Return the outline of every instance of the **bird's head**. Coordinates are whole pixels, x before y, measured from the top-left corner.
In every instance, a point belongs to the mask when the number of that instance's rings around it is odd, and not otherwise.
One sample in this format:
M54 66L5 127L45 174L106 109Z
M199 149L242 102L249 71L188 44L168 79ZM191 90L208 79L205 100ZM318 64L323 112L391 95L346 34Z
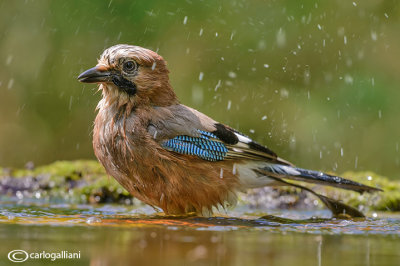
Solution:
M155 52L138 46L124 45L121 44L110 47L103 52L96 66L90 69L85 71L78 76L79 81L87 83L100 83L100 88L103 92L103 100L108 104L116 103L120 105L128 104L133 106L137 106L143 104L158 106L165 106L177 103L177 98L169 82L168 71L165 60Z

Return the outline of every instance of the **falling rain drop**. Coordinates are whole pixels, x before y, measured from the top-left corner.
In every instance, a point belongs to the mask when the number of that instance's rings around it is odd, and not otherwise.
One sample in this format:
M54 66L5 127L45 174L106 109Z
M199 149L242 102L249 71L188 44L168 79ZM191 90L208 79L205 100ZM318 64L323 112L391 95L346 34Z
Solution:
M73 97L74 96L70 96L69 105L68 109L71 110L72 109Z
M14 79L10 79L8 83L7 88L10 89L12 88L14 83Z
M228 73L228 76L231 78L236 78L237 76L237 74L235 72L231 71Z
M378 37L376 32L375 31L371 31L371 38L373 41L377 41L377 39Z
M276 38L276 42L279 48L280 47L284 47L286 44L286 35L285 31L281 28L280 28L277 33Z
M216 92L218 89L221 85L221 80L218 80L218 81L214 89Z
M7 59L6 60L6 65L9 65L11 63L13 59L13 55L8 55Z
M227 110L230 110L231 108L231 102L232 104L231 100L229 100L227 106Z
M201 72L199 74L199 81L202 81L203 79L204 74L205 73Z

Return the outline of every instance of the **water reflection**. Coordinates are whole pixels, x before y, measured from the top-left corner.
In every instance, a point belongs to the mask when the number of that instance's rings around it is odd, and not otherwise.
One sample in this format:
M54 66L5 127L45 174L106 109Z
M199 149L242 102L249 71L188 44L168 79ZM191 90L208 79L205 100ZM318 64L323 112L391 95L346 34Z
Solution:
M134 213L134 209L123 206L108 205L96 206L83 205L77 206L70 205L56 206L21 206L3 204L0 213L0 241L8 245L0 245L0 265L7 265L5 254L14 249L23 249L29 252L45 251L54 252L65 250L71 252L81 251L82 256L81 260L59 260L56 265L199 265L333 265L345 261L347 265L374 265L378 264L395 265L400 261L398 251L400 247L400 215L377 219L347 220L323 219L303 219L307 216L320 215L314 212L281 212L282 219L266 214L263 219L249 213L238 218L226 216L204 218L192 216L180 217L164 216L156 213L143 215ZM32 261L28 265L42 265L43 261Z
M347 265L366 265L373 264L396 265L400 259L398 252L400 245L398 238L386 237L377 235L355 236L350 235L302 234L295 233L277 234L272 231L261 231L256 228L235 231L175 229L166 227L108 227L90 226L68 227L6 225L0 228L0 239L9 243L0 247L0 254L7 254L10 249L19 248L32 252L41 250L52 251L67 250L71 252L81 251L82 257L79 261L56 261L60 265L179 265L274 265L336 265L340 261L345 261ZM0 261L4 265L4 255ZM30 265L36 265L34 260Z

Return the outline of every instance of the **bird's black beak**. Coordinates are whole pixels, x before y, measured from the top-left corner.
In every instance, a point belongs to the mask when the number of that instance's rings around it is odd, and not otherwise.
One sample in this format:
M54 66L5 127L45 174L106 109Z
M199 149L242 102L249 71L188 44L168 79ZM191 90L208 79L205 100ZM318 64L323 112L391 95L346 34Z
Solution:
M77 79L81 82L88 83L94 83L111 82L112 80L111 72L110 72L103 66L97 66L92 68L85 71L79 75Z

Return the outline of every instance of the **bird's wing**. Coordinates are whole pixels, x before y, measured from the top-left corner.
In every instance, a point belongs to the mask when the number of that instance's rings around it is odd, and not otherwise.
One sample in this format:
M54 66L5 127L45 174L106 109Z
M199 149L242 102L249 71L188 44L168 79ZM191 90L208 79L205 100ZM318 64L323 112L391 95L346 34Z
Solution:
M308 170L296 167L290 163L280 158L270 149L257 143L243 134L225 125L218 123L207 116L191 108L181 105L156 108L152 116L153 118L148 127L148 131L161 146L166 149L179 154L196 156L202 159L210 161L216 161L235 160L242 161L241 167L248 169L247 174L256 176L250 185L253 187L264 186L270 182L270 178L279 179L286 179L326 185L362 192L369 192L380 191L380 189L364 185L350 180L316 171ZM255 179L258 186L253 185ZM265 183L260 182L265 179Z
M193 109L183 105L175 105L168 107L160 107L156 108L148 130L155 140L159 142L164 148L177 153L195 155L205 160L213 161L230 160L253 160L290 165L290 163L278 157L273 151L266 147L259 144L243 134L227 126L217 122L205 115Z

